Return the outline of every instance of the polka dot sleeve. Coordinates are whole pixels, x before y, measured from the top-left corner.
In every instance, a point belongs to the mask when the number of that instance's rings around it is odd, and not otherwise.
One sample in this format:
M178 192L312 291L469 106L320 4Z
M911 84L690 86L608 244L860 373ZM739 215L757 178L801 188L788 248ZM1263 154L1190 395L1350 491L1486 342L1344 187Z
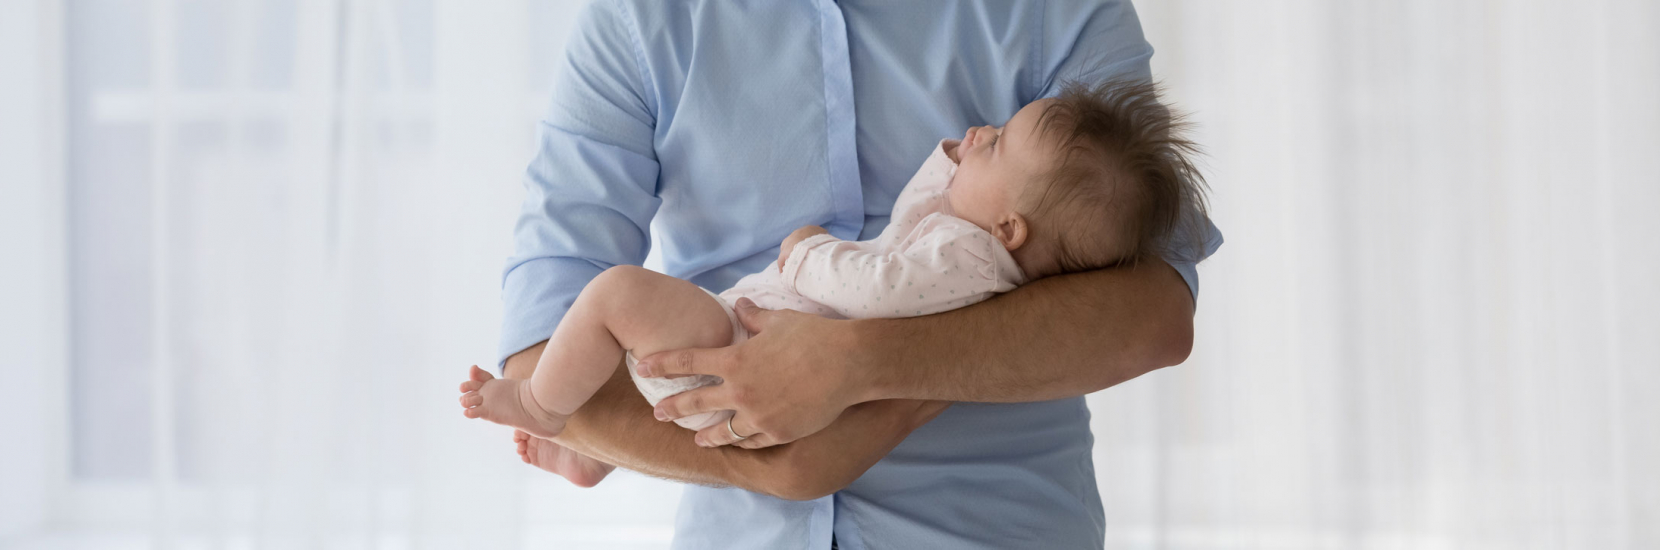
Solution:
M873 250L865 243L834 240L803 241L792 253L785 266L783 282L804 297L818 302L849 318L905 317L925 315L962 307L988 298L999 290L1000 268L996 259L1001 248L992 236L966 222L955 219L955 223L940 223L905 248L892 251Z

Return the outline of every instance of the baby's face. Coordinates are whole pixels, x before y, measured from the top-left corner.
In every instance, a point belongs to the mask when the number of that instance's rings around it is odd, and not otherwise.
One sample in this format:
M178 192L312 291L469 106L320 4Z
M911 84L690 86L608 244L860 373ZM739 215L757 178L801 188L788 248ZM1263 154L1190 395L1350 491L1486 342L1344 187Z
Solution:
M994 233L992 229L1005 214L1015 212L1019 199L1027 186L1037 184L1054 155L1037 131L1037 123L1043 109L1051 100L1045 99L1030 103L1019 111L1001 128L986 126L969 128L957 149L958 168L949 187L948 200L956 216Z

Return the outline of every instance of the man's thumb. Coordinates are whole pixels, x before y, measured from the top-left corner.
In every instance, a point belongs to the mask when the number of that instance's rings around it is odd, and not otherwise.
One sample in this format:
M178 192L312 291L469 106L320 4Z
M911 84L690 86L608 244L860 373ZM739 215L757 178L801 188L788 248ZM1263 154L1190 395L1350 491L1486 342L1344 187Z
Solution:
M774 312L761 308L748 298L744 297L738 299L734 305L734 309L740 323L753 335L761 332Z

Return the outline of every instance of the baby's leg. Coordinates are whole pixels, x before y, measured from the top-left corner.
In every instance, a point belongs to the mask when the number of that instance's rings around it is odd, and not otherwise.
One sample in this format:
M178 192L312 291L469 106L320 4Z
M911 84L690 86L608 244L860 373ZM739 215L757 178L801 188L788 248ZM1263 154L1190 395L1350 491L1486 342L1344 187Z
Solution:
M639 357L666 350L696 347L719 347L731 343L732 335L729 318L719 303L694 284L634 266L617 266L606 271L585 287L550 339L529 381L503 379L463 383L465 415L515 427L537 437L550 438L560 433L568 417L609 379L627 349Z

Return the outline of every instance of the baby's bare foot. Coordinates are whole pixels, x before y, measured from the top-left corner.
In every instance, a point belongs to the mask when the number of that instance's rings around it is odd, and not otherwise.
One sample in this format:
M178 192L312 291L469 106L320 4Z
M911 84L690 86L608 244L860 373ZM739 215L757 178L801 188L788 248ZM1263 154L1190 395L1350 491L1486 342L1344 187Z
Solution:
M597 484L613 470L614 466L583 455L548 440L534 437L522 431L515 431L514 437L521 460L543 470L561 475L574 484L583 487L591 487Z
M531 387L527 380L498 379L475 365L471 367L469 380L461 384L460 389L463 393L459 400L464 409L464 415L469 418L481 418L492 422L517 428L533 436L541 438L552 438L562 431L568 416L545 410L537 404L530 391Z

